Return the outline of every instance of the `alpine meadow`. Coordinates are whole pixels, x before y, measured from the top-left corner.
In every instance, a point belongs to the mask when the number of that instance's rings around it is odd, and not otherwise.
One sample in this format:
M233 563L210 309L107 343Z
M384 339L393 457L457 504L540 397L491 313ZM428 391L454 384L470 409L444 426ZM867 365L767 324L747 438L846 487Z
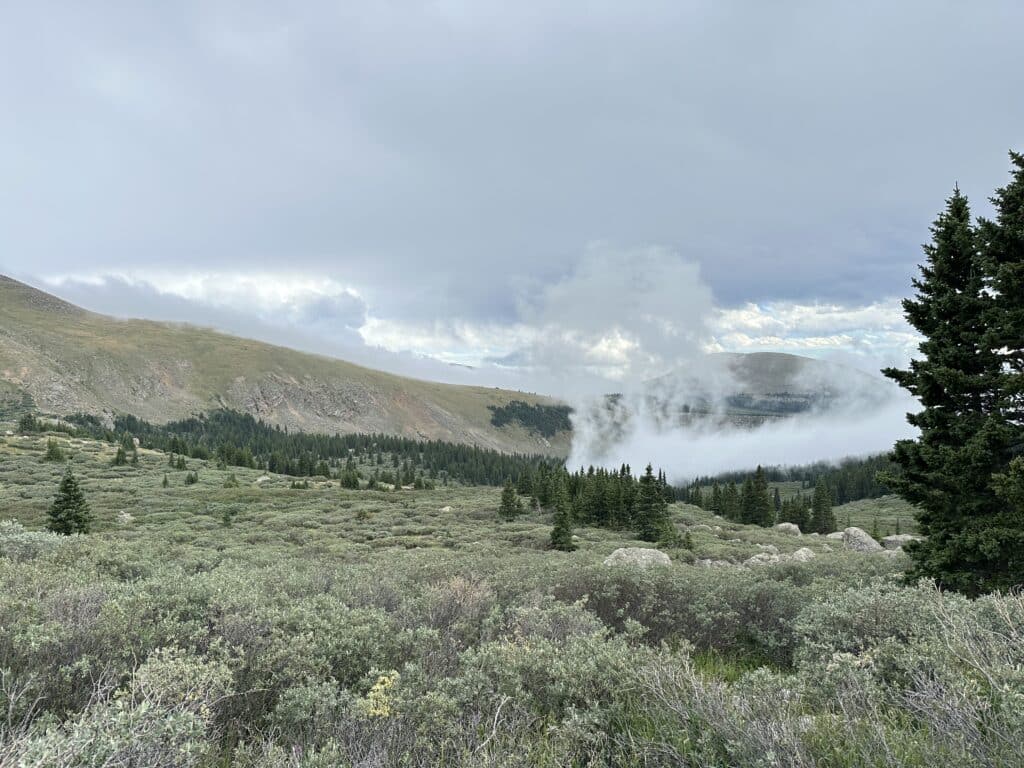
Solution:
M12 9L0 31L0 96L12 120L0 122L0 526L0 768L1024 768L1024 179L1021 8L999 0L974 6L802 4L534 4L217 3Z

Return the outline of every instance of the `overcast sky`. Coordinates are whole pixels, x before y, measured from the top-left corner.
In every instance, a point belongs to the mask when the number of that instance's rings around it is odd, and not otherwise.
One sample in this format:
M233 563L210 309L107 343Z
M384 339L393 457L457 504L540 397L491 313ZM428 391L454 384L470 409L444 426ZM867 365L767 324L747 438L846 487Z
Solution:
M415 372L417 355L464 364L549 367L561 359L621 375L623 368L672 359L678 349L776 349L886 361L906 356L914 341L898 313L930 222L956 181L983 213L987 196L1008 177L1007 149L1024 149L1024 4L1018 2L858 2L411 2L0 2L0 269L101 311L194 321L372 362L376 347L407 354L377 363Z

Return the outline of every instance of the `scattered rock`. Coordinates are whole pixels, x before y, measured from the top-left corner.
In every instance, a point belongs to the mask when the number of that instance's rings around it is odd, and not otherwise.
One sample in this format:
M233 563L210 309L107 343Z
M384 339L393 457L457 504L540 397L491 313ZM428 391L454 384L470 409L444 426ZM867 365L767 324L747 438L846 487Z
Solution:
M816 555L813 550L806 547L802 547L791 554L791 560L798 562L807 562L813 559L815 559Z
M841 534L842 539L847 548L859 552L875 552L880 551L884 548L865 531L856 527L848 527Z
M833 540L844 540L844 533L840 531L835 531L837 532L830 533L825 536L825 538Z
M447 505L439 509L439 511L445 513L452 512L453 508L449 505Z
M264 482L268 481L272 479L269 475L263 475L259 477L255 480L255 484L260 484Z
M730 567L734 564L728 560L714 559L697 559L695 562L695 566L712 568L715 567Z
M754 555L743 563L744 566L749 568L758 566L776 564L782 561L781 555L765 552Z
M635 566L641 568L656 566L670 565L671 561L668 555L656 549L648 548L628 547L616 549L604 560L604 564L609 566L624 565Z
M781 533L801 537L801 532L797 524L786 522L776 524L773 528Z
M833 551L832 547L827 544L822 544L821 547L822 551L827 552L831 552Z
M125 525L130 525L134 520L134 516L130 513L122 509L118 514L118 520L120 524Z
M922 538L912 534L895 534L886 536L882 539L882 543L885 549L892 550L902 549L908 543L912 541L916 541Z
M14 432L11 430L6 430L5 432L5 436L10 437L14 436Z
M891 558L895 558L900 556L904 554L904 550L900 547L894 549L883 549L877 553L887 556Z
M760 549L771 554L779 554L779 550L775 545L771 544L756 544Z
M711 532L714 530L711 526L704 524L697 524L690 526L686 529L691 532L700 531L704 531Z
M141 443L140 439L136 437L133 437L132 440L133 446L136 450L140 447Z

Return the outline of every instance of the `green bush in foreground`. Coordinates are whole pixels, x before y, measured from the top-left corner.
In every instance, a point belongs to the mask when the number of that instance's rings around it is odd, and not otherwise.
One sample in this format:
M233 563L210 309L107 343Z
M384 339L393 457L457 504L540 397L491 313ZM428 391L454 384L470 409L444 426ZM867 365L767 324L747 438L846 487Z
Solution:
M582 551L564 560L548 552L394 550L350 564L307 558L259 564L257 553L224 559L170 556L160 537L123 542L103 537L62 537L3 522L0 527L0 703L0 765L41 766L145 765L150 766L558 766L1019 766L1018 736L1024 727L1024 598L998 595L972 601L925 586L903 587L890 558L851 554L759 570L675 565L647 570L605 567Z

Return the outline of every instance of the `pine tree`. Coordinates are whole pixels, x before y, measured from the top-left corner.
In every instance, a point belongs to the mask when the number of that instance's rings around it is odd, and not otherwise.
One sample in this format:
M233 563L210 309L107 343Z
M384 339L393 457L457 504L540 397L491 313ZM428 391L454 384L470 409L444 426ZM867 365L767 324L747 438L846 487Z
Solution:
M638 538L650 542L658 541L668 533L668 517L667 506L653 473L652 466L648 464L644 475L640 477L636 502L635 512L636 530Z
M819 477L814 491L810 524L811 532L816 532L823 535L833 532L836 528L836 522L832 507L831 495L823 477Z
M88 504L69 466L62 480L55 498L48 512L49 518L48 529L58 534L69 535L76 533L84 534L88 533L92 517Z
M170 486L168 475L165 473L163 477L162 486L164 488L166 488Z
M115 456L112 462L113 466L123 466L127 464L127 456L123 446L119 445Z
M773 501L773 506L777 517L781 511L782 507L782 502L780 492L777 486L774 488Z
M764 527L769 527L774 524L775 516L773 505L770 495L765 472L762 466L758 465L752 482L752 488L751 505L748 522Z
M572 539L572 525L569 499L564 480L560 475L553 478L552 487L552 503L554 507L553 527L551 533L551 547L557 550L569 552L575 550L576 546Z
M920 400L921 410L906 417L921 432L918 438L896 442L892 458L901 471L884 476L887 485L916 506L919 531L927 538L909 548L914 575L934 578L941 585L974 596L993 589L1008 589L1024 582L1024 524L994 491L991 478L1008 467L1012 445L1023 438L1021 421L1013 419L1013 395L1007 392L1014 348L1019 351L1021 335L1012 339L1013 318L1019 313L1020 295L997 295L1002 288L1013 288L1013 276L1024 262L1022 223L1024 219L1024 178L1019 170L1010 186L996 194L997 221L981 223L981 238L971 224L968 202L956 189L932 228L932 242L925 247L926 263L920 267L921 277L913 281L917 296L902 302L907 319L924 338L919 347L921 358L912 360L908 370L888 369L882 371ZM1011 342L1011 355L1001 354L997 343Z
M511 478L508 478L502 492L499 510L499 516L506 521L510 521L514 519L521 510L521 505L519 501L516 489L512 483Z
M65 458L64 453L55 439L51 438L47 440L47 446L46 451L43 457L43 461L48 462L63 462Z

